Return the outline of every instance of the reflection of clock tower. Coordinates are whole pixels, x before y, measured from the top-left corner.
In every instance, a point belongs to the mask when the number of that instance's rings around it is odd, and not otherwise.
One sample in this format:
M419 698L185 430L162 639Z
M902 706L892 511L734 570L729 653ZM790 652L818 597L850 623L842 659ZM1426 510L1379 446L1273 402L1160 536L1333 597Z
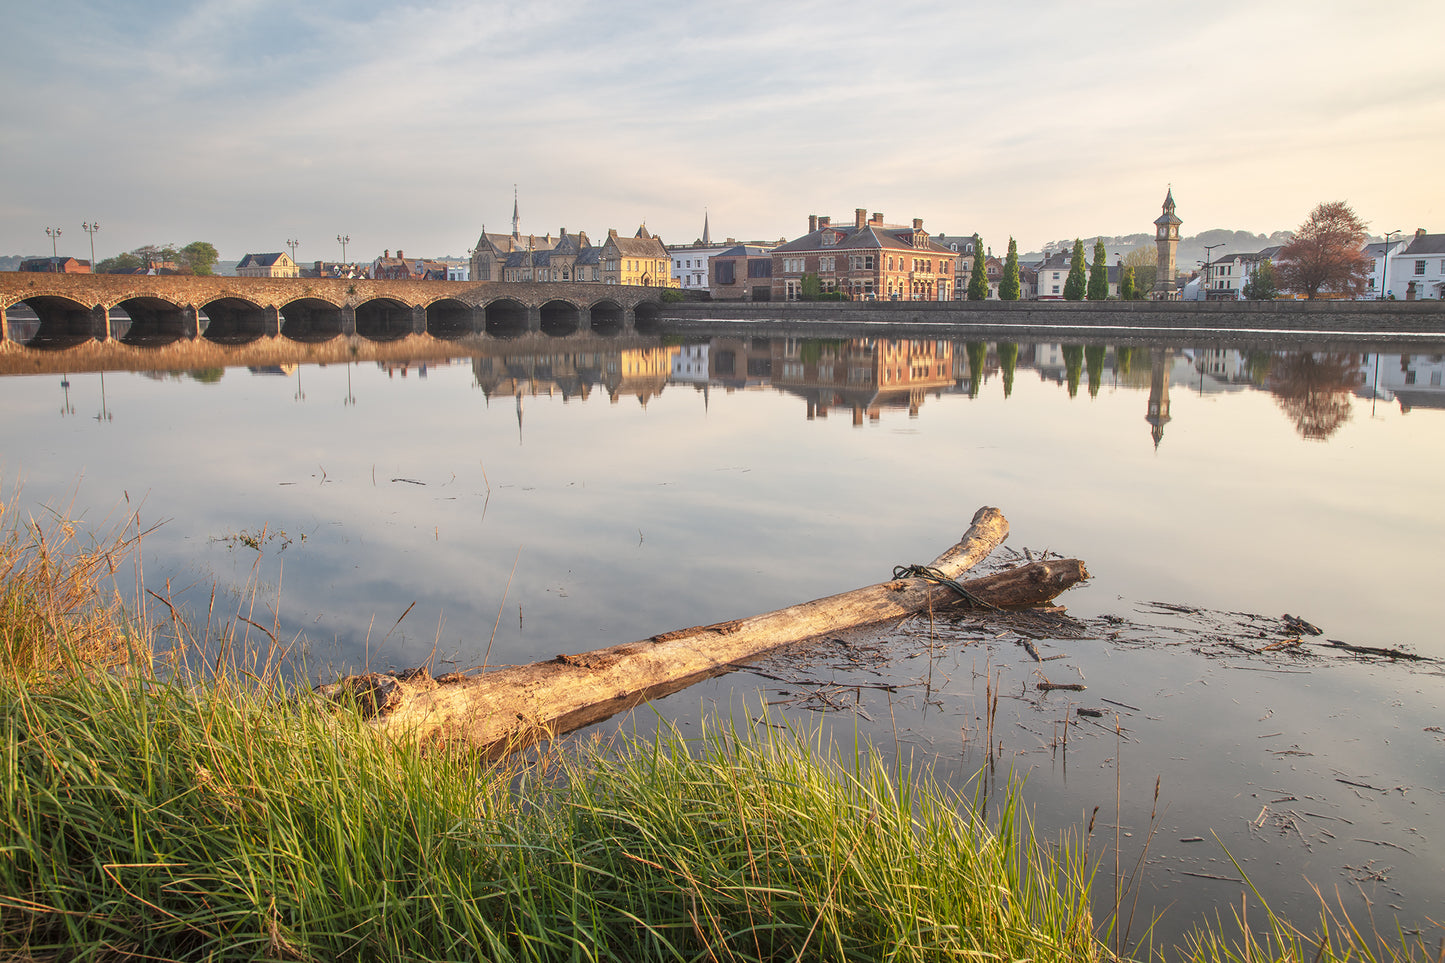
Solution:
M1178 299L1176 277L1176 253L1179 240L1179 226L1182 222L1175 214L1175 206L1171 186L1164 201L1161 216L1155 220L1157 252L1157 274L1152 296L1152 300L1173 300Z
M1169 393L1169 377L1173 354L1172 348L1153 348L1150 353L1151 367L1150 390L1147 409L1146 420L1151 426L1151 435L1156 452L1164 432L1164 425L1171 420Z

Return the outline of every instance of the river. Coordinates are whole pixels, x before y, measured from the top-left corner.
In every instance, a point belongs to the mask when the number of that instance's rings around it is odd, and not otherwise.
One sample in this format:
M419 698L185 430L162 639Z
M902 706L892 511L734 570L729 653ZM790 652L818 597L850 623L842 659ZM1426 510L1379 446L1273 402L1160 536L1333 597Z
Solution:
M1245 890L1231 855L1275 908L1306 925L1318 914L1310 884L1389 925L1421 926L1445 904L1445 746L1438 581L1445 538L1445 347L1304 342L1075 344L772 337L721 324L707 336L439 341L417 334L379 350L343 337L328 346L178 349L41 352L13 342L0 346L4 371L44 370L0 378L0 482L24 510L63 510L100 532L126 524L160 525L144 539L145 584L203 614L215 589L218 609L266 626L320 677L356 667L469 667L531 661L768 610L887 579L895 565L928 561L959 537L978 506L997 505L1012 523L1011 549L1084 558L1093 579L1059 598L1083 628L1066 638L1033 633L1042 662L1032 660L1018 634L983 623L921 625L837 640L683 692L598 729L650 731L660 717L692 730L709 711L787 722L850 747L856 735L966 791L1019 775L1043 836L1094 822L1097 852L1112 846L1117 821L1126 877L1145 849L1134 938L1151 912L1165 913L1156 935L1170 942L1201 918L1228 917ZM1246 639L1251 616L1274 621L1287 612L1323 630L1285 653ZM1328 647L1328 640L1419 654L1426 662L1384 658ZM1003 706L987 740L984 695L996 690ZM1083 692L1037 692L1042 679L1087 685ZM1114 893L1112 855L1097 888Z

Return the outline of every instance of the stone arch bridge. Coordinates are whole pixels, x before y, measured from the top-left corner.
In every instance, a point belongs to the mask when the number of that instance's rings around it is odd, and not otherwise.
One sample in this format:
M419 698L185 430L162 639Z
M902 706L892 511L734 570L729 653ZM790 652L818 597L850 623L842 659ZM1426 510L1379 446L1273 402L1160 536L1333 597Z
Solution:
M423 332L447 341L474 335L513 337L534 331L559 336L589 332L606 335L649 330L661 314L661 289L581 283L518 283L342 279L45 274L0 271L0 342L11 337L12 321L20 340L58 347L114 338L133 344L160 344L200 336L219 343L238 344L280 335L302 343L320 343L340 335L356 335L383 343Z

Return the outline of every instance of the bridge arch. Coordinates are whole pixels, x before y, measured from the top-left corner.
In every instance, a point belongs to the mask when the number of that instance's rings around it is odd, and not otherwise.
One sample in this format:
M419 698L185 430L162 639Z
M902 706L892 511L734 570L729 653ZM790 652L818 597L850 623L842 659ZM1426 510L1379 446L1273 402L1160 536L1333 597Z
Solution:
M377 297L360 303L355 309L356 333L372 341L385 342L399 340L415 332L414 324L415 309L410 305L390 297Z
M553 299L542 304L539 310L541 331L551 336L562 337L576 333L581 328L581 312L577 305L565 299Z
M129 322L116 337L125 344L143 346L163 346L184 338L194 338L197 334L197 315L193 309L150 295L144 295L126 298L117 302L111 310L119 309L128 316ZM112 321L112 333L121 331L122 323L117 319Z
M605 335L613 335L621 333L625 327L625 314L622 305L613 299L603 299L594 303L589 310L589 326L593 332Z
M275 316L272 312L248 299L228 295L214 299L200 306L200 312L205 314L207 321L201 329L202 336L208 340L220 344L247 344L275 332Z
M342 316L340 308L329 301L312 297L301 297L280 307L280 333L288 339L302 343L320 343L328 341L342 333Z
M488 303L485 308L485 329L487 334L500 338L514 338L526 333L528 329L528 314L526 305L519 301L511 298L500 298Z
M96 337L95 313L92 308L65 296L41 295L15 301L6 308L9 331L5 333L5 338L12 338L18 343L39 349L57 349L75 346Z
M637 331L642 334L654 334L659 330L662 313L662 307L659 301L645 300L637 303L634 308L634 325Z
M438 298L426 306L426 331L439 340L456 340L475 333L475 312L472 307L461 301L454 298Z

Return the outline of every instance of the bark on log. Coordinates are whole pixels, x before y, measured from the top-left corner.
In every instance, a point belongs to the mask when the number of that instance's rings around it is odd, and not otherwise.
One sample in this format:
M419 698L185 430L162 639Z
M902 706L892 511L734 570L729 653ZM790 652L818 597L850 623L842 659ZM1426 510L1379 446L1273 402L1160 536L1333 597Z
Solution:
M374 675L354 677L320 688L332 697L350 696L386 731L430 742L464 741L498 753L586 725L732 669L743 662L787 644L826 633L897 619L919 611L952 608L962 600L952 588L914 577L894 580L747 618L664 633L640 641L474 675L454 674L434 680L423 673L410 678ZM1088 576L1081 560L1061 559L1031 564L962 583L971 594L1000 608L1043 604ZM997 508L980 508L964 536L931 564L947 577L955 579L988 556L1007 536L1008 524Z

